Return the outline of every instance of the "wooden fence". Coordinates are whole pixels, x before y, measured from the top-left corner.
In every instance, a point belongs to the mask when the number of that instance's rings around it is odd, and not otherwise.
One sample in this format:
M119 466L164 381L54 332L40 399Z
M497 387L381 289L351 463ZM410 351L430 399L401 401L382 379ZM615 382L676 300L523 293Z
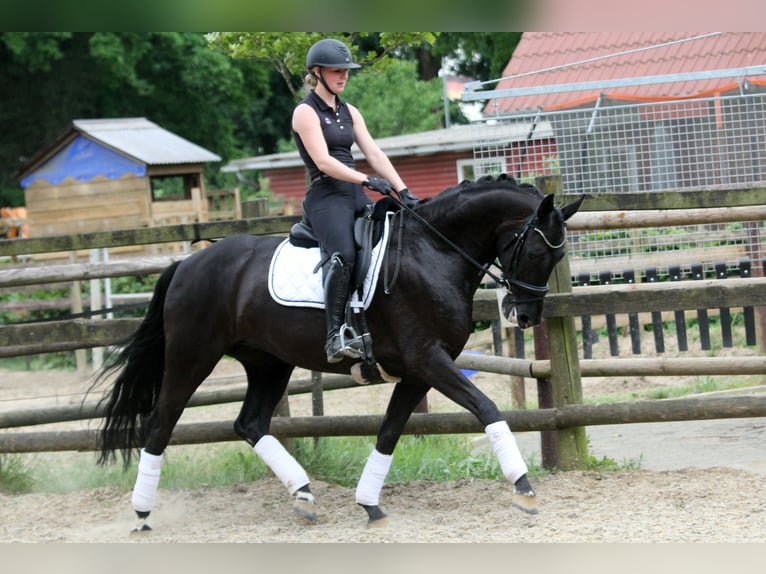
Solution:
M540 410L503 412L513 430L555 431L558 450L556 460L545 465L565 469L582 467L587 458L583 427L587 425L709 418L766 416L766 398L688 399L612 405L582 405L581 377L617 375L630 376L700 374L766 374L766 357L729 357L578 360L574 317L741 307L756 308L766 305L766 278L752 276L734 281L700 280L687 284L673 283L594 285L573 288L567 260L558 266L551 279L552 292L545 302L546 334L549 348L534 360L462 354L456 362L461 367L532 378L549 385L545 401L541 395ZM0 241L0 257L168 242L210 240L237 233L284 234L298 217L286 216L113 231L70 236ZM0 356L5 357L51 351L111 346L136 328L137 319L95 320L75 319L38 324L0 326ZM46 283L156 273L166 266L171 259L157 258L147 260L71 264L52 268L0 269L0 288ZM375 434L380 416L359 417L314 417L274 419L274 433L280 436L305 436ZM13 452L33 449L60 450L95 448L94 430L48 433L1 433L0 452ZM406 433L450 433L482 431L473 417L464 413L414 414ZM229 423L209 423L201 425L179 426L174 435L174 442L211 442L235 439ZM569 222L570 229L598 229L617 221L620 226L630 225L632 216L616 217L613 212L585 213L575 215ZM498 303L494 290L478 290L474 302L474 320L498 320ZM705 221L766 218L766 210L732 208L704 209ZM0 418L0 429L53 422L30 412ZM100 416L100 412L83 408L77 413L55 413L56 421ZM694 222L699 213L676 211L671 221ZM654 212L632 221L637 226L653 225ZM296 386L291 382L291 392L309 392L304 382ZM241 393L218 398L224 402L241 400ZM342 384L326 374L322 386ZM55 434L56 445L40 441L53 439Z

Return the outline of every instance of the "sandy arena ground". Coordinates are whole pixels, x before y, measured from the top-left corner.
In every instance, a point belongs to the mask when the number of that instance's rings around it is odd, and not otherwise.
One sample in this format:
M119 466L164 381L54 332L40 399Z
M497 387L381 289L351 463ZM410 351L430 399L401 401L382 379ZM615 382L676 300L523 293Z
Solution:
M532 517L510 506L511 485L505 481L466 479L448 482L424 480L384 485L380 503L392 519L385 529L365 529L366 513L354 503L354 490L314 480L311 485L319 504L319 519L312 525L292 512L287 491L274 477L227 487L172 491L161 489L150 522L155 531L139 538L128 534L135 523L128 492L115 488L87 489L68 494L0 495L3 519L0 523L0 540L9 542L591 542L766 542L766 420L742 419L731 421L706 421L702 437L687 423L660 423L587 428L592 456L639 462L640 469L611 472L566 472L533 479L538 494L540 513ZM90 384L74 373L1 371L0 376L0 411L35 404L72 404ZM376 387L329 392L325 394L325 414L382 413L391 389ZM665 380L589 379L585 393L628 393L670 383ZM505 409L511 399L507 377L479 373L473 380ZM187 410L182 421L219 419L236 415L237 404ZM539 459L537 432L517 436L526 457ZM310 397L296 396L290 399L293 415L310 415ZM429 395L430 410L448 410L451 404L432 391ZM224 377L241 372L237 364L222 362L214 375ZM89 453L80 455L87 465L94 459ZM535 392L532 380L527 395ZM214 378L203 386L216 385Z

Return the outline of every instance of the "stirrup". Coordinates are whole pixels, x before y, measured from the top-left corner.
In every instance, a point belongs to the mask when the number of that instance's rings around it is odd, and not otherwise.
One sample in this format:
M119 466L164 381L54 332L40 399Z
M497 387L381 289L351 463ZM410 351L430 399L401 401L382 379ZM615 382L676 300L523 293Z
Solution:
M363 339L349 323L344 323L339 330L338 336L339 336L341 347L338 353L351 358L361 358L363 355L364 344Z
M364 356L363 338L357 334L355 330L349 324L344 324L339 330L328 342L326 346L327 358L328 362L333 363L339 362L344 358L360 359ZM331 349L336 341L339 343L339 348L331 353Z

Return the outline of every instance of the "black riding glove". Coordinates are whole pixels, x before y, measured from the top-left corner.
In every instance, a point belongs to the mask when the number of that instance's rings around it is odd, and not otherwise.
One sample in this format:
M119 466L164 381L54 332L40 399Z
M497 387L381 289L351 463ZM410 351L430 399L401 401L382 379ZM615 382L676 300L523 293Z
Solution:
M367 181L364 182L363 185L374 191L381 193L383 195L390 195L394 191L392 186L390 182L384 178L376 176L370 176Z
M404 188L398 192L401 202L406 206L411 208L415 206L420 200L417 196L415 196L408 188Z

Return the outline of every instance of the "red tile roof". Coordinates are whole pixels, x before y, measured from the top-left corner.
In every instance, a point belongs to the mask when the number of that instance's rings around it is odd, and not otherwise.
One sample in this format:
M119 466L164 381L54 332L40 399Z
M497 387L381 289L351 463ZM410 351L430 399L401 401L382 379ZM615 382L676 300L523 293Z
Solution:
M523 77L500 81L494 90L595 81L766 65L766 32L728 32L656 48L541 72L547 69L604 56L677 41L707 34L702 32L525 32L503 74L503 78L531 72L540 72ZM689 96L733 87L737 78L725 79L712 79L607 89L609 95L627 95L644 97ZM597 90L572 92L500 98L488 102L484 113L491 114L527 109L567 107L585 99L597 99Z

